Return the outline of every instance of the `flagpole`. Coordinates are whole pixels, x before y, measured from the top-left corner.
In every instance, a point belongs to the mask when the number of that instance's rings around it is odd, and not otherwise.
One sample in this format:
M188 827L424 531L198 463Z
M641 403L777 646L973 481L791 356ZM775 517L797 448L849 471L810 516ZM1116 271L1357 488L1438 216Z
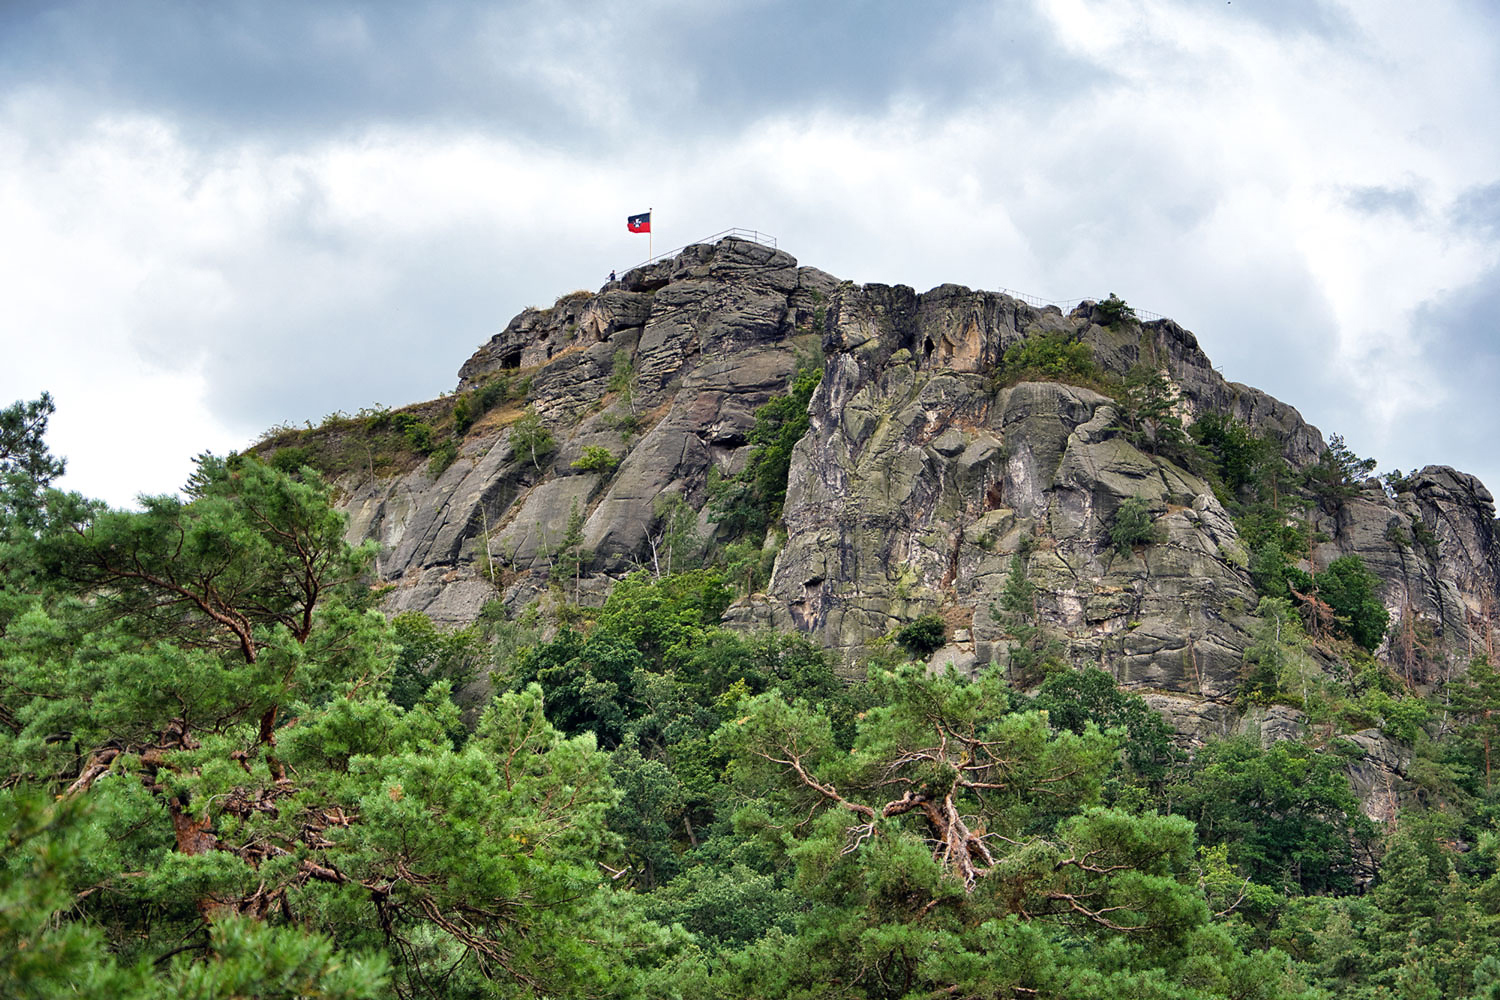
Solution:
M653 235L650 228L648 228L648 260L654 259L653 242ZM648 224L653 210L651 207L648 207Z

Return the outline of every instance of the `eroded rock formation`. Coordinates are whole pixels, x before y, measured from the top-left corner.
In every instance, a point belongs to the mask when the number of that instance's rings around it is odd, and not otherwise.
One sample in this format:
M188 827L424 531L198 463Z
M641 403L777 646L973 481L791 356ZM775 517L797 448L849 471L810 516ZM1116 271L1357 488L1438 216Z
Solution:
M460 391L509 373L529 376L528 402L557 445L537 461L515 443L515 422L480 421L462 442L458 458L434 480L422 469L389 478L351 477L343 482L353 537L379 539L390 610L416 609L448 623L468 622L493 597L518 608L543 594L571 513L581 516L585 563L576 589L596 601L615 577L649 563L661 496L679 496L697 513L700 534L711 537L709 477L734 474L744 463L756 408L786 387L801 358L820 357L824 375L810 406L811 428L795 449L784 512L785 534L768 588L731 608L731 622L797 629L818 638L852 673L892 630L926 612L943 615L951 642L932 658L967 671L1007 659L1011 641L993 609L1018 551L1036 588L1036 614L1065 644L1070 661L1096 663L1165 712L1184 733L1200 738L1247 728L1269 739L1301 733L1300 712L1283 706L1249 709L1237 699L1256 601L1245 544L1208 483L1133 444L1118 428L1119 404L1095 389L1056 382L999 383L995 370L1008 347L1032 335L1060 331L1085 342L1104 371L1120 376L1142 361L1164 370L1184 425L1209 412L1226 413L1271 438L1294 468L1310 466L1324 450L1323 438L1291 406L1219 376L1191 333L1168 320L1103 326L1097 305L1039 309L999 293L943 285L922 295L907 287L843 283L774 249L732 238L626 274L597 293L574 293L547 310L526 310L462 365ZM1476 479L1448 468L1429 466L1393 496L1373 481L1333 512L1316 512L1312 569L1356 552L1382 580L1382 597L1398 628L1448 650L1450 664L1486 643L1500 578L1493 498ZM1130 497L1143 501L1159 532L1157 542L1119 550L1108 531L1118 509ZM588 472L573 466L589 446L607 449L619 465ZM1371 732L1372 757L1397 768L1396 751ZM1384 779L1371 774L1368 800Z

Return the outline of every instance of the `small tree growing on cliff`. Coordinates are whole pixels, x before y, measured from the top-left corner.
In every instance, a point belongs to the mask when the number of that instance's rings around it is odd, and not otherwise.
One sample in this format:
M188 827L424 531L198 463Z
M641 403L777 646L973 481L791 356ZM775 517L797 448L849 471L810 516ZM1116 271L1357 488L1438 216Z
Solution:
M1060 670L1065 666L1063 644L1042 625L1036 604L1037 586L1031 581L1027 572L1026 558L1029 542L1023 542L1023 549L1012 557L1009 571L999 600L991 605L990 611L994 620L1002 625L1005 635L1015 641L1008 651L1008 666L1012 682L1022 688L1031 686L1044 674Z
M1492 753L1496 743L1500 741L1500 673L1485 655L1481 654L1474 659L1465 675L1448 686L1451 710L1462 720L1462 732L1482 746L1485 787L1487 792L1492 788Z
M1135 322L1137 318L1135 311L1122 299L1112 291L1106 299L1096 303L1096 314L1105 326L1115 327L1123 323Z
M586 472L596 472L607 473L612 471L619 463L620 459L605 447L597 445L584 445L580 457L570 464L574 468Z
M750 536L763 538L766 530L780 518L788 484L792 450L811 425L808 409L812 394L821 381L822 370L815 360L804 360L793 378L789 394L773 396L755 412L755 423L749 435L751 450L746 466L737 476L710 483L712 518L733 538Z
M1317 595L1331 607L1336 617L1336 629L1367 650L1373 651L1380 645L1389 623L1389 614L1379 598L1380 578L1370 571L1359 556L1350 554L1337 559L1316 577Z
M1363 480L1369 477L1377 465L1377 460L1360 457L1347 447L1341 434L1333 434L1317 463L1306 470L1304 483L1320 505L1330 512L1337 512L1347 501L1359 493Z
M942 618L936 614L928 614L919 617L898 629L895 634L895 641L915 657L925 658L943 646L947 642L946 628Z
M632 416L636 414L636 405L634 389L635 366L627 350L621 349L616 352L613 358L611 375L607 385L608 390L617 394L618 398L627 405Z
M1140 544L1151 544L1160 541L1161 533L1153 521L1149 509L1140 497L1129 497L1117 509L1110 531L1111 541L1117 553L1122 557L1129 554L1133 546Z
M1143 447L1154 457L1165 449L1179 453L1187 440L1181 420L1176 413L1177 395L1163 370L1150 365L1137 363L1127 375L1120 401L1120 424L1125 429L1127 438L1138 447Z
M585 517L576 497L572 502L568 520L563 537L558 545L555 564L560 577L565 578L572 576L575 585L574 602L578 601L581 588L581 567L591 559L593 554L583 549Z
M658 497L653 506L655 517L655 530L648 532L647 539L651 548L653 574L657 578L688 568L687 558L702 545L697 532L697 514L679 494L668 494Z
M543 424L539 415L530 408L511 426L511 447L514 455L528 455L535 468L540 471L540 458L547 456L556 450L556 443L551 433Z
M1270 438L1254 432L1244 423L1229 415L1210 411L1198 418L1189 429L1191 436L1206 453L1231 500L1270 500L1274 507L1278 507L1277 482L1288 471L1276 445Z
M1101 374L1088 345L1074 339L1062 330L1031 335L1007 348L1001 360L998 383L1006 386L1025 381L1049 381L1090 385L1099 383Z

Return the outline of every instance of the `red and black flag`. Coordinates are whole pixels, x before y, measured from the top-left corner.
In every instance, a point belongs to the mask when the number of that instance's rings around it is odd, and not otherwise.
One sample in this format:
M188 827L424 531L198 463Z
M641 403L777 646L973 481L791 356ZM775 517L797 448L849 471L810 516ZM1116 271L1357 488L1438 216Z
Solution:
M649 211L641 214L632 215L627 218L627 227L630 232L635 233L651 233L651 214Z

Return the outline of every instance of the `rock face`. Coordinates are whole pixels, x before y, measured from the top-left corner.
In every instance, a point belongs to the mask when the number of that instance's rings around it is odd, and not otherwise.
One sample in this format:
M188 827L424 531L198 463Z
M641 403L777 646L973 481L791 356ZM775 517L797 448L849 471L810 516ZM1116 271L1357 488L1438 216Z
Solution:
M1118 428L1118 403L1093 389L1054 382L997 383L996 369L1006 349L1032 335L1061 331L1088 344L1098 365L1120 376L1142 361L1164 371L1184 425L1209 412L1227 413L1272 439L1296 468L1315 463L1324 440L1293 408L1257 390L1222 379L1190 333L1169 320L1103 326L1098 305L1039 309L1001 294L945 285L920 295L908 287L843 283L776 250L732 238L626 274L597 293L573 293L550 309L524 311L460 368L460 391L512 373L530 378L527 400L557 446L535 460L516 443L516 422L479 422L462 442L458 459L434 480L425 472L343 481L352 538L379 540L389 610L420 610L446 623L470 622L491 598L519 607L545 593L571 520L580 523L584 564L572 585L584 599L600 599L614 577L650 562L663 497L680 497L698 516L699 533L709 537L709 478L742 468L756 408L785 388L800 359L821 357L823 377L810 406L811 427L794 452L784 512L785 534L768 588L731 609L731 622L798 629L819 639L852 674L892 630L924 613L941 614L953 640L932 659L967 671L1010 660L1012 642L995 608L1017 559L1036 588L1034 616L1062 640L1069 661L1096 664L1144 695L1193 739L1247 730L1270 740L1302 732L1301 713L1279 706L1248 711L1236 702L1255 603L1245 544L1207 482L1135 446ZM1381 579L1395 635L1441 645L1455 664L1486 641L1500 583L1493 497L1473 476L1429 466L1391 496L1375 481L1333 513L1318 512L1311 569L1356 552ZM1109 533L1121 506L1134 498L1150 513L1155 541L1119 549ZM1372 796L1390 790L1379 769L1400 757L1376 733L1363 779ZM619 460L613 469L574 467L590 445Z
M1497 548L1494 501L1488 490L1474 477L1446 467L1428 466L1407 480L1394 498L1373 481L1336 513L1320 517L1319 528L1329 540L1318 547L1314 559L1321 566L1345 554L1357 554L1385 583L1383 599L1392 616L1393 661L1410 671L1410 650L1403 647L1410 631L1421 629L1421 641L1449 648L1449 661L1436 666L1451 673L1455 658L1464 661L1486 647L1487 631L1479 626L1495 617L1495 597L1500 591L1500 552ZM1433 674L1434 663L1427 663L1427 672L1408 675L1411 682L1426 687L1449 677Z
M1039 614L1069 640L1071 660L1096 662L1127 685L1232 700L1248 638L1239 620L1255 603L1242 548L1228 517L1203 481L1132 446L1116 429L1114 401L1091 390L1054 383L1026 383L994 390L991 374L1005 349L1036 329L1079 329L1101 357L1128 369L1141 351L1093 324L1087 309L1070 316L1036 310L1000 295L945 286L922 297L905 288L844 289L831 316L824 381L812 402L812 429L797 448L785 512L788 537L770 589L772 622L817 634L852 665L869 654L871 642L917 614L937 612L972 623L966 657L971 665L1005 660L1005 639L993 610L1013 558L1023 545L1032 552L1025 568L1039 588ZM1148 330L1186 402L1233 395L1191 340L1173 325ZM1143 499L1165 541L1119 554L1108 530L1122 502ZM1254 408L1276 411L1293 454L1308 453L1317 434L1285 407L1273 408L1245 390Z
M658 498L675 495L703 513L709 469L732 470L742 459L755 409L787 386L800 350L813 355L820 341L813 327L839 282L814 268L799 268L791 256L748 241L726 240L715 246L692 246L672 260L630 272L595 295L568 295L551 309L524 311L460 368L460 391L514 371L530 377L529 400L558 446L537 464L513 447L514 425L468 435L455 462L434 482L421 469L396 479L344 482L351 537L382 542L381 574L396 586L388 600L389 610L419 610L449 624L472 621L488 599L522 605L542 592L575 505L583 519L584 591L600 591L614 577L649 562ZM608 450L620 463L610 472L582 472L573 466L589 445ZM619 363L629 391L610 387ZM702 534L712 528L700 512ZM638 433L622 433L633 422Z

